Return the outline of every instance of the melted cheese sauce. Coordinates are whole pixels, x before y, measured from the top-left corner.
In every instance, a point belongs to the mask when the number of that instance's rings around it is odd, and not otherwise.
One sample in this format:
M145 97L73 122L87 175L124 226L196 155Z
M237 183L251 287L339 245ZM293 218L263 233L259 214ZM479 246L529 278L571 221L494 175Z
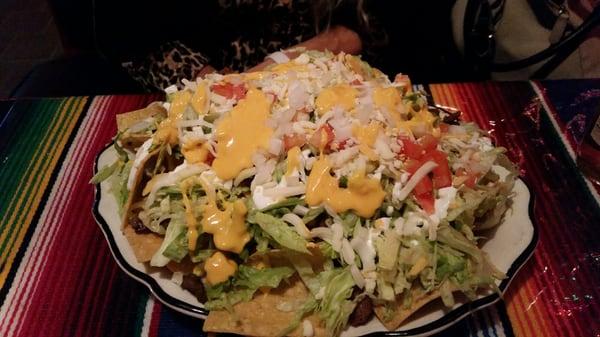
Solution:
M217 157L213 163L213 168L220 179L227 180L235 178L241 170L252 166L252 155L260 148L267 148L272 134L273 130L266 125L266 121L270 113L270 104L265 95L259 90L255 88L251 88L247 93L246 98L239 101L238 105L233 108L228 116L224 117L218 126L216 131L217 147Z
M192 185L193 179L187 179L181 183L180 187L182 192L182 200L184 205L185 211L185 216L186 224L188 228L187 234L188 242L188 249L193 252L196 248L196 245L199 235L197 227L197 221L195 216L193 207L189 199L188 195L188 191Z
M205 114L208 107L209 99L208 95L208 91L205 82L200 82L197 86L196 92L194 94L191 98L191 104L194 110L200 115Z
M377 107L387 109L391 113L395 114L397 110L397 107L401 102L402 97L396 88L392 87L382 88L383 87L378 87L374 89L372 94L373 102Z
M339 213L350 209L354 210L358 215L366 218L371 217L374 213L381 205L384 199L385 194L378 180L365 177L364 172L356 174L349 178L347 188L339 188L337 179L330 174L331 167L326 157L322 155L313 165L307 184L306 199L307 204L311 206L316 206L324 202L328 204L333 210Z
M225 210L221 211L217 206L215 201L210 201L204 208L202 224L204 231L213 235L213 240L217 248L221 250L228 251L236 253L240 253L245 245L250 240L250 236L247 230L245 219L247 209L243 201L239 199L232 203L224 203Z
M186 90L182 90L175 93L171 102L167 118L161 122L155 135L157 142L162 143L168 143L175 146L178 142L178 136L177 123L183 118L183 114L187 106L192 98L192 94Z
M317 115L322 115L326 113L336 106L339 106L350 113L354 109L358 92L356 89L346 84L341 84L324 89L318 96L315 101L316 111Z
M215 285L226 281L235 273L237 269L237 265L234 261L229 259L222 253L217 251L210 257L205 261L204 267L206 274L206 281L211 285Z
M380 124L376 122L371 122L369 125L364 127L357 124L354 125L352 129L352 133L359 143L359 148L360 152L364 154L370 160L374 161L378 160L378 156L372 148L381 130Z
M397 127L406 131L410 133L419 135L427 133L431 133L438 138L439 134L439 128L434 127L435 118L430 112L425 109L423 109L416 113L410 120L406 121L401 121L397 123Z
M206 143L202 141L198 140L192 140L183 144L181 151L185 158L187 162L191 164L198 163L202 163L206 161L210 152Z
M286 176L289 176L293 174L299 168L300 162L301 150L298 146L294 146L288 151L287 156L287 163Z
M303 72L307 72L308 70L307 66L304 64L299 64L292 60L292 61L287 62L275 65L270 69L272 72L281 74L290 71Z

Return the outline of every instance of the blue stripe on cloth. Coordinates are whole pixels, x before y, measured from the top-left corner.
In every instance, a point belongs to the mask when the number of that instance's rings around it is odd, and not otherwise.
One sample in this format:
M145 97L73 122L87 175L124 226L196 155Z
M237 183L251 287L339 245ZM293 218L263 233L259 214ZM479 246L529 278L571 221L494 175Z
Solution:
M514 332L507 313L505 301L501 301L497 304L496 305L497 313L501 322L505 336L508 337L515 337Z
M589 80L565 80L541 81L541 84L555 109L561 122L567 125L567 132L579 143L584 136L586 128L593 122L591 119L597 112L600 102L600 79L591 79Z
M201 319L193 318L173 310L164 305L161 309L161 311L158 328L158 337L205 337L208 335L202 331L202 325L203 321Z

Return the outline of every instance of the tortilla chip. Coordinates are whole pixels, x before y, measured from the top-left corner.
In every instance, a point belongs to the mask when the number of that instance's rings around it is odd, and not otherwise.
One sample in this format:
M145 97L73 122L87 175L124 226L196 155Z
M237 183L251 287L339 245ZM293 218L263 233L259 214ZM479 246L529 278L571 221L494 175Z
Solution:
M148 163L155 164L155 158L158 154L159 150L155 150L147 156L145 160L140 164L140 168L137 172L137 175L134 180L133 188L129 193L127 202L125 203L122 221L122 228L127 227L130 216L134 210L133 208L136 202L142 199L142 193L143 189L147 182L144 178L144 172Z
M160 103L154 102L145 108L125 113L119 114L116 117L118 131L123 132L130 127L136 123L144 119L158 115L162 115L166 117L167 113Z
M123 232L129 243L135 255L137 260L142 263L150 261L153 255L157 252L161 245L163 240L159 235L152 233L140 234L136 233L134 229L130 226L126 226L123 230Z
M403 322L413 314L429 303L441 297L441 292L437 289L428 293L420 286L414 286L411 290L412 296L413 296L410 308L404 308L402 297L397 297L396 301L393 306L394 312L392 318L386 321L385 316L386 311L385 306L379 305L375 307L375 313L378 318L387 329L391 331L397 330Z
M151 153L141 165L134 183L133 189L129 193L128 199L124 207L122 222L122 231L129 243L136 257L139 262L148 262L159 248L163 240L162 237L154 233L137 234L129 223L129 219L134 216L136 216L134 206L138 201L142 199L142 192L143 188L146 183L143 178L145 168L148 163L153 163L158 150L153 153Z
M204 323L203 330L207 332L219 332L234 333L249 336L276 336L287 327L295 316L295 311L301 308L304 302L309 296L309 291L298 277L292 277L289 284L283 284L267 293L257 292L251 301L238 303L233 306L233 311L239 320L235 319L234 315L225 310L211 311ZM324 325L314 313L304 318L311 322L316 337L328 335ZM303 336L303 330L302 323L288 336ZM290 311L282 311L277 309L287 305L292 307Z
M314 271L318 273L323 270L323 265L326 260L317 245L307 247L311 254L311 255L279 250L272 250L265 253L256 253L249 257L247 263L252 266L259 266L264 263L264 265L275 267L287 266L288 267L294 267L289 259L292 254L300 258L306 259L311 265Z

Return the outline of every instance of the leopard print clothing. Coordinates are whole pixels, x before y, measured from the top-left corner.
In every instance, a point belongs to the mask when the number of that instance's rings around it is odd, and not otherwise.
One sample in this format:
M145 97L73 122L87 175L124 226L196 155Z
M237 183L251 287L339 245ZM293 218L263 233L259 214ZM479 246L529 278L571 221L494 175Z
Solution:
M181 83L181 80L194 78L202 68L208 64L208 58L201 53L193 50L179 41L173 41L160 46L158 50L150 54L145 58L138 61L132 61L123 63L122 65L134 80L141 84L147 91L161 90L174 83Z
M201 34L194 32L189 40L180 40L163 44L154 52L139 59L122 64L132 77L150 91L160 90L174 83L181 86L181 80L195 78L204 66L209 65L218 70L241 72L263 61L270 53L293 46L314 36L316 32L311 0L216 0L216 13L209 13L205 15L214 15L214 27L211 27L212 43L201 44ZM371 35L362 35L363 43L374 47ZM366 48L368 57L373 48Z

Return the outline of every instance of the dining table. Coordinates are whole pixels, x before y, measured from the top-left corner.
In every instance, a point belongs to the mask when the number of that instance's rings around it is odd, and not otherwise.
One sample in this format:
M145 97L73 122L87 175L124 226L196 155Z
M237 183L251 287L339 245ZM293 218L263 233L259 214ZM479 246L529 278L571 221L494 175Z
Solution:
M0 336L204 336L202 319L189 317L161 303L146 287L123 272L115 261L103 234L92 215L95 189L90 180L94 173L95 158L116 133L115 115L144 107L154 101L164 99L162 94L112 95L50 98L38 97L0 100L0 301ZM600 79L576 79L502 82L494 81L416 85L415 89L427 92L437 105L459 109L464 120L474 122L487 131L498 146L506 147L508 155L516 164L533 197L530 215L536 231L537 247L498 301L483 309L473 312L436 335L443 336L581 336L600 337L600 185L578 167L579 148L600 107Z

